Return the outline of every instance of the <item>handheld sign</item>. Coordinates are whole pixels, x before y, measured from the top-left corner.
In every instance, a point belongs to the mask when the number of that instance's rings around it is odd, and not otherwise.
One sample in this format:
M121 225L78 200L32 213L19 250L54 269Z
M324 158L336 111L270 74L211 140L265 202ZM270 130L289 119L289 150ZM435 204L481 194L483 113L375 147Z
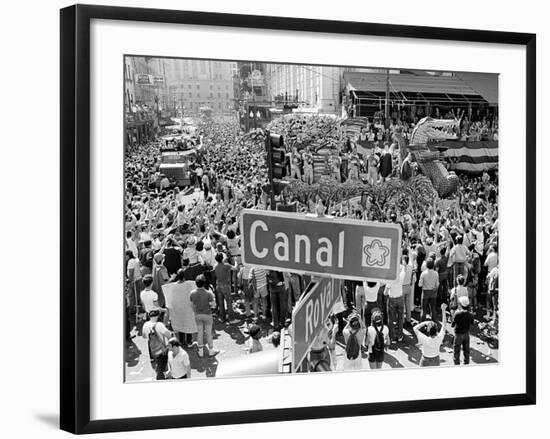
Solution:
M241 214L242 248L242 255L244 263L275 270L315 274L326 277L361 280L366 279L384 282L395 281L398 275L401 245L401 228L398 224L370 222L350 219L322 217L283 212L246 209Z
M293 369L295 372L308 353L312 344L324 325L326 320L334 306L340 298L340 281L327 278L320 278L314 281L313 287L296 305L292 313L292 332L293 348L292 352L293 360Z

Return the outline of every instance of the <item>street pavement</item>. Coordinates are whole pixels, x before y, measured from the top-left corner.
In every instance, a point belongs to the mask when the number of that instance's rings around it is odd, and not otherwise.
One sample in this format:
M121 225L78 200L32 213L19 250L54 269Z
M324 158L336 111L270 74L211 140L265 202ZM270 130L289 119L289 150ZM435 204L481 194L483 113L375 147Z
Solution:
M192 379L200 378L215 377L218 364L240 357L243 362L250 361L252 354L247 354L246 343L248 339L248 326L253 323L252 318L246 318L242 313L237 323L231 324L223 323L215 319L213 331L214 345L221 352L214 357L198 358L196 344L186 349L189 355L192 369ZM154 381L155 375L150 362L146 340L138 334L126 344L125 357L126 382ZM471 365L496 363L499 357L498 340L490 334L487 324L480 309L476 316L476 323L471 330ZM395 343L387 348L382 369L419 367L421 353L416 338L410 330L405 329L403 342ZM448 325L448 331L440 352L441 366L453 366L452 328ZM260 320L256 323L262 328L262 338L260 339L264 349L273 349L269 339L274 328L266 321ZM340 334L337 338L336 355L336 371L343 370L345 347L343 338ZM369 369L367 354L363 353L363 369ZM419 316L415 311L412 316ZM241 310L236 308L237 314Z

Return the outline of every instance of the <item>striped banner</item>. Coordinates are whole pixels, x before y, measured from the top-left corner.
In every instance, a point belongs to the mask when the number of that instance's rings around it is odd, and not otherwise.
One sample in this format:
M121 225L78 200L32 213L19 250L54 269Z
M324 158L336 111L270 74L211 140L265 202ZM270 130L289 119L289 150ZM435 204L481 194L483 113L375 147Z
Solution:
M444 142L439 145L449 148L442 153L446 159L451 161L451 170L470 172L481 172L485 170L498 169L498 141L483 141L473 142L455 141L453 142Z

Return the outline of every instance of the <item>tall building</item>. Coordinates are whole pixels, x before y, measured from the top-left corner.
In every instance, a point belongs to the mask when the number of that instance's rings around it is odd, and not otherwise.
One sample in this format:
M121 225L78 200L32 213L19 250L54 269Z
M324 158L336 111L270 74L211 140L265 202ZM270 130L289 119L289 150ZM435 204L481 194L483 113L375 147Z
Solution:
M320 113L341 114L342 98L346 84L344 80L344 73L351 72L364 72L377 71L377 69L349 67L304 65L278 64L268 64L267 75L272 99L277 103L295 103L298 107Z
M323 113L338 113L339 109L342 75L342 68L338 67L280 64L268 64L267 75L271 95L274 102L295 103L300 107Z
M157 98L160 105L166 106L166 84L164 62L163 58L141 57L128 57L126 60L128 70L132 70L133 76L134 98L134 104L146 105L152 108L156 108L156 104Z
M127 114L132 112L132 107L135 102L135 93L134 76L133 63L130 57L125 57L124 86L124 110Z
M185 114L198 114L201 107L210 107L214 114L221 114L230 112L234 106L234 93L233 78L236 68L236 63L223 61L215 61L191 59L164 59L164 70L166 75L167 93L166 97L168 108L172 110L183 107Z
M124 95L125 129L126 134L125 141L126 145L142 144L153 139L159 128L162 111L165 107L166 95L166 89L164 67L162 60L158 58L142 57L124 57Z

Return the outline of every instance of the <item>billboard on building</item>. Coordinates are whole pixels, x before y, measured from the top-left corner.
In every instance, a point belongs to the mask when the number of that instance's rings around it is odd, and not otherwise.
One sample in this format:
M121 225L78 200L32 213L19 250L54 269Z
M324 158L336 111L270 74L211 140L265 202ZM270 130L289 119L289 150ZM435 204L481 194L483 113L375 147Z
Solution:
M154 83L153 76L154 75L146 74L136 74L135 77L135 82L139 85L151 85Z

